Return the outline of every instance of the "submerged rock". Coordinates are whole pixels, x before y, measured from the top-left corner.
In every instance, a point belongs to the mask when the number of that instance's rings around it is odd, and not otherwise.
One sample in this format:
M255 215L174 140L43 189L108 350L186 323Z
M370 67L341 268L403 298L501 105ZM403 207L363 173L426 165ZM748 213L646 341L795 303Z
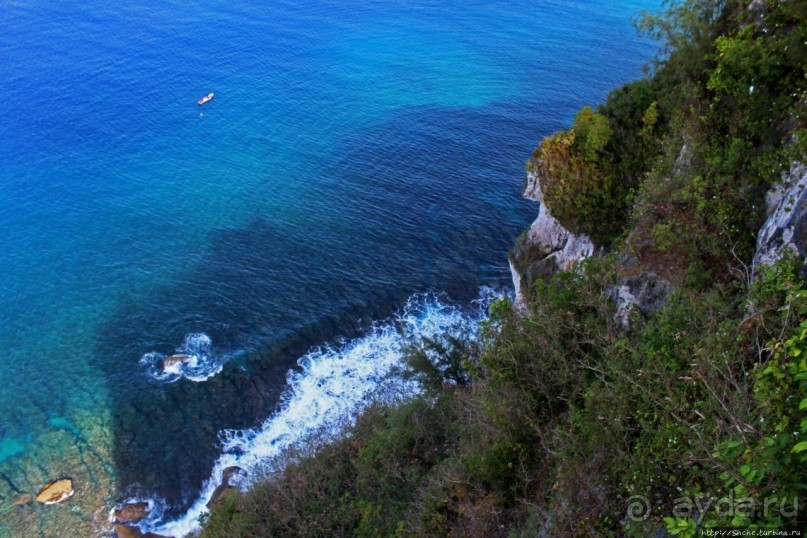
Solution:
M33 496L27 492L16 497L11 501L12 505L27 505L33 501Z
M145 517L150 513L149 502L137 502L125 504L119 508L115 509L114 514L115 517L118 522L132 522L137 521Z
M68 478L61 478L50 482L43 487L36 495L36 501L45 504L53 504L58 503L70 497L74 494L72 479Z

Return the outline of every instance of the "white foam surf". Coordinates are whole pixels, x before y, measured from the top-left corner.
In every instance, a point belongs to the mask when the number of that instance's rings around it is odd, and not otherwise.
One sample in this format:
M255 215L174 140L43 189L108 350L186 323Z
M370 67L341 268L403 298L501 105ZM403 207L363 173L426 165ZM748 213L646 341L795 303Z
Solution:
M290 371L287 377L287 387L278 410L258 428L246 430L227 430L220 433L222 453L216 461L210 477L204 484L198 497L185 514L177 520L165 522L151 520L140 525L141 529L167 536L183 537L199 529L199 518L209 511L206 506L216 488L224 482L223 475L226 468L236 466L247 472L229 482L243 490L266 473L279 468L283 452L311 439L316 432L318 439L335 439L365 406L373 401L416 394L421 388L413 381L406 381L399 374L406 344L426 337L436 339L447 335L476 337L480 320L485 319L491 301L501 295L485 287L471 312L463 311L432 294L412 296L403 311L387 322L374 325L368 334L340 345L316 348L297 361L299 368Z
M143 355L138 363L145 367L148 375L156 380L171 383L183 378L196 382L204 382L222 371L225 360L212 352L212 339L204 333L191 333L186 335L181 345L177 348L175 354L167 355L157 352L150 352Z

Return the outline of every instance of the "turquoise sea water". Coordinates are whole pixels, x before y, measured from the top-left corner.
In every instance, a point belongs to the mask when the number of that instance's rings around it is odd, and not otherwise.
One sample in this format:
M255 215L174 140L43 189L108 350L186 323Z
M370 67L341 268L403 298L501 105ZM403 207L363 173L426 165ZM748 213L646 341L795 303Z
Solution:
M637 37L628 20L643 8L658 8L658 0L566 0L486 2L361 1L148 3L137 0L121 4L14 0L3 3L0 19L0 351L0 534L104 531L108 504L129 494L156 495L166 500L169 514L181 514L196 498L222 448L219 431L257 426L276 409L290 367L314 345L365 336L371 323L401 310L413 294L431 290L462 306L477 296L480 286L509 287L506 252L538 208L520 199L523 165L539 138L567 124L580 106L601 101L610 88L637 77L655 46ZM73 476L78 487L70 505L16 507L9 500L61 475ZM172 376L151 375L163 356L187 348L200 356L199 369ZM216 98L201 108L195 101L210 91Z

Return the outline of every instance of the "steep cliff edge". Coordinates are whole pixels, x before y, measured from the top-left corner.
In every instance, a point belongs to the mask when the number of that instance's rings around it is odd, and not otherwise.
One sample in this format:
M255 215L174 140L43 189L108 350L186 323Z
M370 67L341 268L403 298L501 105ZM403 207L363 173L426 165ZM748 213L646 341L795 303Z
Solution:
M508 256L516 297L516 303L519 308L526 308L529 286L537 278L550 276L559 270L570 270L577 262L594 254L598 249L587 235L573 233L566 229L550 212L544 201L539 177L535 172L529 172L523 191L523 197L540 203L538 216L527 230L519 238Z
M549 278L558 271L571 269L579 262L593 255L603 254L604 249L596 246L590 237L584 234L576 234L570 231L553 216L544 201L540 177L534 172L529 172L525 184L523 194L525 198L541 203L538 216L519 238L508 256L515 293L515 304L519 310L524 311L529 303L530 288L537 278ZM621 325L627 326L630 313L636 306L644 315L661 309L673 286L652 272L643 271L636 256L624 255L620 258L617 284L609 293L618 306L617 319Z
M527 306L530 286L538 278L548 278L560 270L571 270L575 264L588 257L602 252L587 235L571 233L551 213L544 201L540 178L535 172L530 172L525 183L523 194L525 198L541 203L538 216L519 238L508 256L515 293L515 305L522 310ZM755 272L762 266L773 264L790 252L800 260L802 275L807 275L807 165L796 160L782 175L782 181L768 192L766 198L766 219L759 231L752 265ZM645 314L659 310L673 288L670 282L653 273L635 269L638 260L632 255L622 255L620 259L618 282L611 295L618 305L617 319L625 326L630 312L635 305Z

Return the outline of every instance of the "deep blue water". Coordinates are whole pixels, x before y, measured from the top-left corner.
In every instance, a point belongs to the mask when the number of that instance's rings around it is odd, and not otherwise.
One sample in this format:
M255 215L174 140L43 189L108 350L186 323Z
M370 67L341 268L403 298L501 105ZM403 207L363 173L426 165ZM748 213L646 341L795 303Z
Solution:
M82 2L6 0L0 9L0 386L0 528L86 528L98 506L128 489L161 495L179 512L194 499L220 450L216 435L221 429L253 427L274 410L289 367L311 346L364 333L372 320L391 315L414 293L435 290L465 305L482 286L508 287L506 252L538 208L520 199L524 163L541 137L568 124L579 106L600 102L610 88L638 77L656 48L633 31L628 20L643 8L657 9L659 0L570 0L466 2L387 1L229 2ZM209 354L222 371L204 382L153 379L140 359L147 353L170 354L193 332L211 338ZM8 500L61 474L76 477L75 509L10 507ZM195 101L210 91L216 98L201 108Z

